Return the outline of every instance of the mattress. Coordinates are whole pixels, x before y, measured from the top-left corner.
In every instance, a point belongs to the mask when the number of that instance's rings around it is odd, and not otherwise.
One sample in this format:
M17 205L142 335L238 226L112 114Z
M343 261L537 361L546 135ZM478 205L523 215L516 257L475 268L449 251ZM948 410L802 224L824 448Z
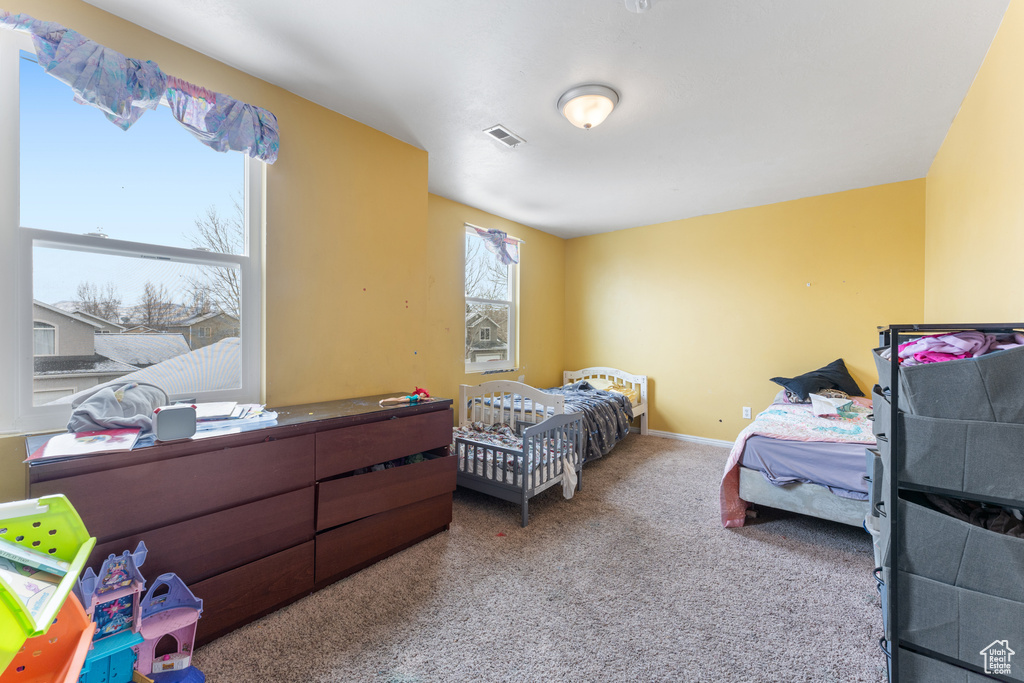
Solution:
M755 434L747 439L740 461L741 466L762 472L769 482L781 486L797 482L815 483L824 486L836 495L856 500L868 500L868 483L864 481L865 469L865 444L857 443L796 441L776 439Z

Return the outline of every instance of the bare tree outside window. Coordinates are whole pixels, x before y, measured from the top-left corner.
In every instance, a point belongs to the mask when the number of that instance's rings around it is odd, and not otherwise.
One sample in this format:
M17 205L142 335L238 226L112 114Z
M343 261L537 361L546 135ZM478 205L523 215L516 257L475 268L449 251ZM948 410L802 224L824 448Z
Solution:
M162 284L156 284L147 280L137 308L141 324L154 329L163 329L176 321L180 309L176 304L172 303L166 287Z
M236 197L233 201L234 210L231 216L225 217L220 215L214 206L208 207L204 216L195 219L195 230L188 238L194 249L227 254L243 254L245 243L244 210L240 200ZM203 310L197 312L204 313L217 310L240 319L240 272L237 268L218 267L205 269L201 274L187 278L192 303L199 302Z
M105 320L115 323L120 323L121 296L116 292L113 284L109 282L102 288L90 282L80 282L76 291L76 300L80 309L85 312Z

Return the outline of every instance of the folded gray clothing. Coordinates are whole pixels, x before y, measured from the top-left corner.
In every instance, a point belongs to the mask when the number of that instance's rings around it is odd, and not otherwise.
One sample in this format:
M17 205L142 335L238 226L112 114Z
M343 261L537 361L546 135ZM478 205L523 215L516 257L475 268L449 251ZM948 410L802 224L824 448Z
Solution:
M77 432L123 428L140 428L140 436L145 436L153 432L152 417L154 409L167 404L168 400L167 394L155 385L137 382L102 386L72 402L72 414L66 428L71 432Z

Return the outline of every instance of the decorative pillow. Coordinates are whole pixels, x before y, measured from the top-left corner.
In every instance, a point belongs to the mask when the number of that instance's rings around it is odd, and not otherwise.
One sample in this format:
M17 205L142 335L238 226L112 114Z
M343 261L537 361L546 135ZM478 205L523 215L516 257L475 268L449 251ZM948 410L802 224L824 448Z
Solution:
M808 400L809 393L817 393L824 389L838 389L852 396L863 396L863 393L848 372L843 359L837 359L826 366L793 378L775 377L770 380L783 387L803 401Z

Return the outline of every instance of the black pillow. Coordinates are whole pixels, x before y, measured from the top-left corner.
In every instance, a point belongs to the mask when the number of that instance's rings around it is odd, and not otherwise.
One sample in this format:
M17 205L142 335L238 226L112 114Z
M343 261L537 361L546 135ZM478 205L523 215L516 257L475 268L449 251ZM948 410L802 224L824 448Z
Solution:
M823 389L838 389L852 396L865 396L848 372L843 359L838 359L821 368L793 378L775 377L770 380L782 386L802 400L807 400L810 393L815 393Z

